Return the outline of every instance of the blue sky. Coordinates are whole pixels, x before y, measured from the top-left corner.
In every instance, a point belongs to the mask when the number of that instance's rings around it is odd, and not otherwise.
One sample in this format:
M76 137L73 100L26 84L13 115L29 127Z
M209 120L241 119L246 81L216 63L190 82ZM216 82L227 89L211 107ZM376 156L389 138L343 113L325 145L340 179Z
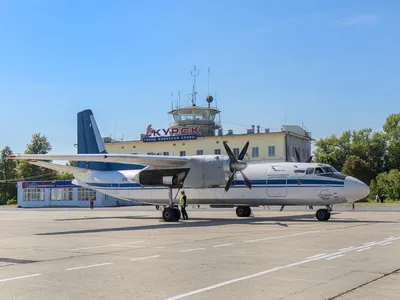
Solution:
M90 107L94 113L102 135L136 140L150 122L156 128L166 128L169 122L167 112L171 107L171 92L181 92L181 104L187 100L192 86L191 70L195 63L200 71L198 79L198 104L202 105L207 94L207 68L211 68L210 93L216 94L224 130L244 131L253 124L278 130L285 120L290 124L305 124L316 139L349 129L369 127L379 130L389 114L400 111L400 19L400 1L387 1L224 1L220 0L188 1L49 1L34 1L2 1L0 13L0 103L2 108L0 131L0 147L8 145L16 152L23 152L33 133L40 132L48 137L53 147L53 153L74 153L76 140L76 112Z

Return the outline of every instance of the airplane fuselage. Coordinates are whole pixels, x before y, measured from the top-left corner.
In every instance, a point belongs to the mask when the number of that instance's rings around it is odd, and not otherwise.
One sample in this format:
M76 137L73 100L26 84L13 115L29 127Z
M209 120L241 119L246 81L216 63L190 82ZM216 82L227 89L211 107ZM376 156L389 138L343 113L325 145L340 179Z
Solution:
M225 185L209 188L192 188L183 186L188 200L188 204L211 205L245 205L249 206L270 205L332 205L346 202L345 180L346 176L341 174L331 177L305 173L305 169L320 166L319 164L305 163L262 163L260 164L249 164L243 172L252 181L252 190L246 186L240 173L235 176L234 185L225 193ZM76 184L100 191L105 194L118 198L156 205L167 205L169 201L169 191L168 187L143 186L132 180L141 170L126 170L109 172L94 171L89 178L76 178ZM179 201L178 189L173 191L173 196L177 195L175 203ZM197 172L194 169L188 172Z

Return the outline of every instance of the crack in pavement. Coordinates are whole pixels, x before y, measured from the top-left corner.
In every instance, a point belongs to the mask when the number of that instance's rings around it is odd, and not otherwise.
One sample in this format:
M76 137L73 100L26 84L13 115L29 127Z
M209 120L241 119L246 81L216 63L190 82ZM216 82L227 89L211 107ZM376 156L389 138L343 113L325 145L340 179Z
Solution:
M330 298L326 298L326 300L331 300L336 299L342 296L350 293L356 290L369 284L379 280L383 278L394 274L400 272L400 268L399 268L384 274L383 275L368 281L353 288L343 292L335 296Z

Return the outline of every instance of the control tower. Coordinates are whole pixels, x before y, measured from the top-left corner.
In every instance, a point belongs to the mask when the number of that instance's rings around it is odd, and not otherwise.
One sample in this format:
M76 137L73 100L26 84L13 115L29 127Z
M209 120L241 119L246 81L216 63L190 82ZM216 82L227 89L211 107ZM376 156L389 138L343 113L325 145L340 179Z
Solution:
M220 113L216 106L211 108L211 104L214 99L209 93L206 99L208 106L196 106L196 98L197 94L196 87L196 76L199 74L194 65L194 69L191 73L194 78L193 89L191 94L191 98L192 106L178 107L168 112L173 118L173 123L169 125L171 129L176 128L180 129L177 133L171 133L171 135L180 135L181 129L185 127L197 127L198 134L195 135L200 136L215 136L218 130L218 135L222 135L222 130L220 122L215 119Z

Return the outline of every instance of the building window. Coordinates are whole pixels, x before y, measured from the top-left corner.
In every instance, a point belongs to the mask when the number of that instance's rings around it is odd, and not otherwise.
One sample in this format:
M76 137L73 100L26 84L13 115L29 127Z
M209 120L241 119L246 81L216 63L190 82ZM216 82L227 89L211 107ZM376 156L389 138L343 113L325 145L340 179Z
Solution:
M164 157L165 156L169 156L169 152L163 152Z
M275 156L275 146L268 146L268 156Z
M94 190L89 189L85 188L78 188L78 200L81 201L89 201L92 197L95 201L96 199L96 191Z
M198 155L203 155L203 150L197 150L196 153Z
M233 153L235 157L238 157L239 155L239 148L233 148Z
M221 150L219 149L215 149L214 152L214 154L219 155L221 154Z
M252 157L259 157L259 147L252 147Z
M186 151L180 151L180 156L186 156Z
M24 189L23 194L24 201L44 201L44 189L27 188L29 189Z
M50 200L53 201L72 201L73 199L73 192L72 188L52 188L50 194Z

